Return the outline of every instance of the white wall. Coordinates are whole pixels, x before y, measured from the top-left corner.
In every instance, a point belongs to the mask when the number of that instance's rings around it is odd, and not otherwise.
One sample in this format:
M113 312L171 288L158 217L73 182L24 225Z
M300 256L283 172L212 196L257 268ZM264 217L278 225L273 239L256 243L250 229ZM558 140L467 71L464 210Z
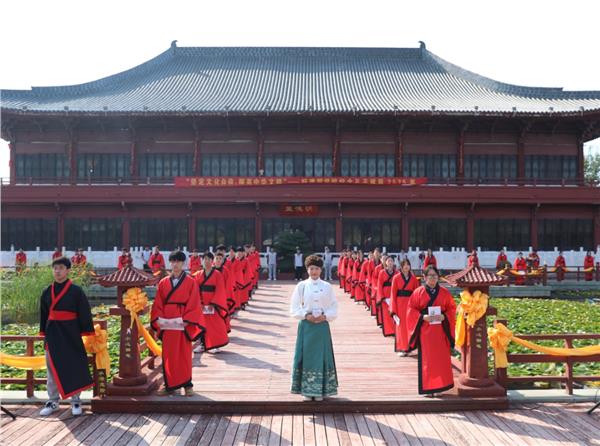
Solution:
M434 251L439 267L445 269L461 269L466 266L468 253L463 247L450 250L442 250ZM93 251L89 248L85 252L88 261L97 267L108 268L116 268L121 251L115 247L112 251ZM41 265L51 263L52 251L26 251L28 265L32 265L37 262ZM579 251L564 251L567 266L582 266L586 252L581 247ZM478 255L481 266L487 268L495 268L498 251L478 251ZM0 266L5 267L14 266L16 251L1 251ZM558 250L552 251L538 251L542 264L553 265L558 254ZM407 254L414 268L419 268L418 249L410 248ZM140 257L141 247L131 249L135 267L142 268L142 262ZM512 264L517 256L517 251L507 251L508 259ZM596 261L600 261L600 248L595 253ZM69 258L74 255L73 251L63 251ZM262 255L261 262L264 268L267 263ZM162 251L166 261L169 251ZM334 265L337 264L337 256L334 260ZM189 255L185 246L184 251ZM527 256L527 250L523 254ZM397 255L400 253L391 253Z

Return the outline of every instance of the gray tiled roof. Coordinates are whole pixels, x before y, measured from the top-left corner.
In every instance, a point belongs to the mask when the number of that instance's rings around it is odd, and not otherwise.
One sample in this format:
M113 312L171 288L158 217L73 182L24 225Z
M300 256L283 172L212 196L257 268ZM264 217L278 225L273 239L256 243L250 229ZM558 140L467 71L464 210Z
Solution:
M370 113L438 112L455 113L578 113L584 110L600 110L600 91L564 91L560 88L525 87L501 83L470 72L445 61L422 47L418 48L304 48L176 47L173 43L171 48L154 58L127 71L81 85L50 87L35 87L30 90L2 90L1 110L26 110L30 112L53 112L124 113L133 112L162 113L229 113L233 114L274 113L345 113L349 112Z

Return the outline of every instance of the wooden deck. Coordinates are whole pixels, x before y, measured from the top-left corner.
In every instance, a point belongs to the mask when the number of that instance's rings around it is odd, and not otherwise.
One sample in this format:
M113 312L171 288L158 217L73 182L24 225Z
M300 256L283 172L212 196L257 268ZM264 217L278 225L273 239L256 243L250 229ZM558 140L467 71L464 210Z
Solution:
M295 282L262 282L246 311L242 311L237 319L233 320L230 344L219 354L195 354L193 374L194 388L198 395L189 399L182 396L113 397L93 400L92 405L94 412L113 412L228 413L277 413L348 412L401 412L459 410L490 408L500 409L508 406L507 398L476 399L460 398L450 393L434 400L417 394L417 356L401 358L393 351L393 338L385 338L363 305L357 305L336 286L339 303L339 318L331 324L339 384L338 395L321 403L305 403L300 396L290 394L290 378L297 324L289 315L289 301Z
M279 445L335 445L352 446L407 445L460 446L541 445L545 446L600 445L600 411L588 416L584 412L591 404L541 404L514 408L504 411L482 411L427 414L383 414L329 413L276 415L236 414L228 415L212 414L99 414L71 417L69 409L65 407L57 416L46 419L35 418L39 409L30 406L10 407L19 416L15 422L3 415L0 431L0 444L9 446L108 445Z

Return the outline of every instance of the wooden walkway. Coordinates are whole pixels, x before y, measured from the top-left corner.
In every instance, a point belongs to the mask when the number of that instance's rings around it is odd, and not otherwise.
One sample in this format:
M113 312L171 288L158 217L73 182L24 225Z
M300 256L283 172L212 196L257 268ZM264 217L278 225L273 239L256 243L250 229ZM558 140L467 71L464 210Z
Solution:
M242 311L232 324L231 341L220 354L195 354L193 374L194 388L198 395L191 398L181 396L163 397L153 396L132 398L124 397L112 397L102 400L94 400L92 404L94 412L145 412L149 411L179 413L254 413L371 412L403 412L457 410L508 407L506 398L477 399L461 398L451 394L435 399L419 396L417 390L417 355L401 358L394 351L392 338L385 338L364 306L356 304L336 286L339 305L339 317L331 325L339 384L338 395L321 403L303 403L301 396L290 394L290 377L298 322L289 316L290 297L296 282L262 282L246 311Z
M0 430L0 444L9 446L108 445L264 445L320 445L365 446L394 445L518 446L525 445L539 446L600 445L600 411L590 416L583 413L590 405L575 404L571 405L543 404L516 408L506 411L483 411L425 414L374 414L328 413L284 415L154 414L150 415L120 414L84 415L76 418L70 417L70 410L65 408L57 416L46 419L35 418L39 409L27 406L10 408L19 416L15 422L3 415Z

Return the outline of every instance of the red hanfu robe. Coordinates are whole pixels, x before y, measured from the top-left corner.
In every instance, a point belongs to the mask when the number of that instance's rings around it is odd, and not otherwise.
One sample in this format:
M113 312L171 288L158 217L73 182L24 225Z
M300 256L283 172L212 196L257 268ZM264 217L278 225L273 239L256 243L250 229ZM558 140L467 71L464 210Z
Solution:
M196 273L201 270L201 261L202 261L200 256L196 256L192 255L189 259L189 270L190 274L194 275Z
M130 256L126 255L120 255L118 259L118 269L122 269L126 267L127 265L131 263L132 260Z
M525 259L523 258L517 258L514 263L514 266L517 271L522 271L526 272L527 270L527 264ZM515 278L515 284L518 285L523 285L525 281L525 277L520 275Z
M162 354L164 381L166 389L170 391L183 387L192 387L192 343L198 339L205 332L204 323L204 316L202 312L198 287L194 279L184 272L175 287L171 276L165 277L159 282L151 313L151 326L162 341ZM181 317L185 324L185 330L161 330L158 321L159 317L168 319Z
M382 331L384 336L395 336L395 326L392 315L390 314L391 302L391 293L392 281L395 275L399 274L395 268L391 273L384 269L379 274L378 283L377 306L378 320L381 320Z
M63 253L60 251L57 251L53 252L52 256L52 260L56 260L54 259L59 258L63 256Z
M164 270L165 268L165 261L163 255L159 252L160 253L152 254L150 257L149 261L149 265L153 273L159 271Z
M87 355L81 336L95 335L90 307L86 296L80 287L68 280L60 284L55 282L43 292L40 301L40 335L45 337L45 348L48 353L48 373L52 373L58 388L61 398L65 399L84 390L93 387L93 380L89 371Z
M531 264L531 268L534 269L534 270L539 268L540 263L540 259L538 255L534 253L532 253L529 255L529 259Z
M229 343L229 339L227 333L227 326L226 322L229 314L224 280L221 273L214 268L207 274L205 270L201 270L194 278L198 286L204 317L204 324L206 331L204 334L204 345L207 350L223 347Z
M19 269L25 267L27 262L27 257L25 252L21 253L21 252L16 253L15 264L18 270Z
M381 325L381 321L379 318L377 308L377 301L378 285L379 275L383 268L383 265L380 261L374 268L371 277L371 297L370 308L372 316L377 316L377 323Z
M423 270L424 270L430 265L437 267L437 260L433 254L431 256L427 256L426 254L423 265Z
M344 289L345 281L345 273L347 261L347 257L343 256L344 257L341 257L338 263L338 276L341 290L342 289Z
M561 255L559 255L556 259L555 264L557 281L561 281L564 280L565 273L566 267L566 263L565 258Z
M246 282L245 270L245 266L244 259L240 260L240 259L235 258L229 263L231 264L232 282L234 285L234 292L235 302L234 311L240 308L247 302L246 297L247 293L246 289L248 285Z
M476 255L470 255L468 258L468 267L475 266L475 267L479 267L479 263L478 256Z
M392 315L397 317L398 321L394 320L395 324L395 352L408 352L408 336L407 313L408 303L413 291L421 285L419 281L410 271L408 277L405 277L403 273L399 273L393 277L391 292L392 302L391 311Z
M225 293L227 304L228 312L228 316L225 320L228 334L231 330L231 317L230 317L234 310L235 306L235 302L234 291L232 281L232 275L229 267L222 264L220 268L213 267L222 274L225 288Z
M504 269L507 263L508 263L507 256L504 254L499 254L497 258L496 267L499 270Z
M364 301L364 287L362 294L359 290L359 282L361 273L364 266L364 260L363 262L356 260L354 265L352 277L351 288L351 296L354 300L359 301ZM361 294L362 298L360 300L357 294Z
M253 275L254 273L253 287L254 289L258 288L258 284L260 277L261 264L260 255L256 250L252 255L253 263L252 261L253 267Z
M357 302L365 302L367 294L366 291L366 282L368 274L368 261L363 261L359 268L358 273L358 281L355 294L355 298Z
M355 260L351 258L349 258L347 263L346 266L345 272L346 272L345 278L344 291L349 294L351 294L351 290L352 280L354 269Z
M585 281L589 281L593 280L593 278L594 258L595 257L588 255L585 256L584 261L583 268L586 269L592 268L592 270L588 272L585 272Z
M374 263L372 259L366 261L364 267L362 268L361 275L364 275L365 287L365 303L368 308L370 308L371 296L371 287L370 280L374 267Z
M451 350L454 346L454 331L456 316L456 305L449 291L439 285L433 289L423 286L418 287L413 293L408 302L407 318L409 339L409 352L418 348L418 394L439 393L454 387L454 381L451 360ZM445 318L441 324L431 324L423 320L423 316L427 314L430 306L439 306Z
M71 257L71 261L72 265L74 265L85 266L87 259L85 255L76 255Z

